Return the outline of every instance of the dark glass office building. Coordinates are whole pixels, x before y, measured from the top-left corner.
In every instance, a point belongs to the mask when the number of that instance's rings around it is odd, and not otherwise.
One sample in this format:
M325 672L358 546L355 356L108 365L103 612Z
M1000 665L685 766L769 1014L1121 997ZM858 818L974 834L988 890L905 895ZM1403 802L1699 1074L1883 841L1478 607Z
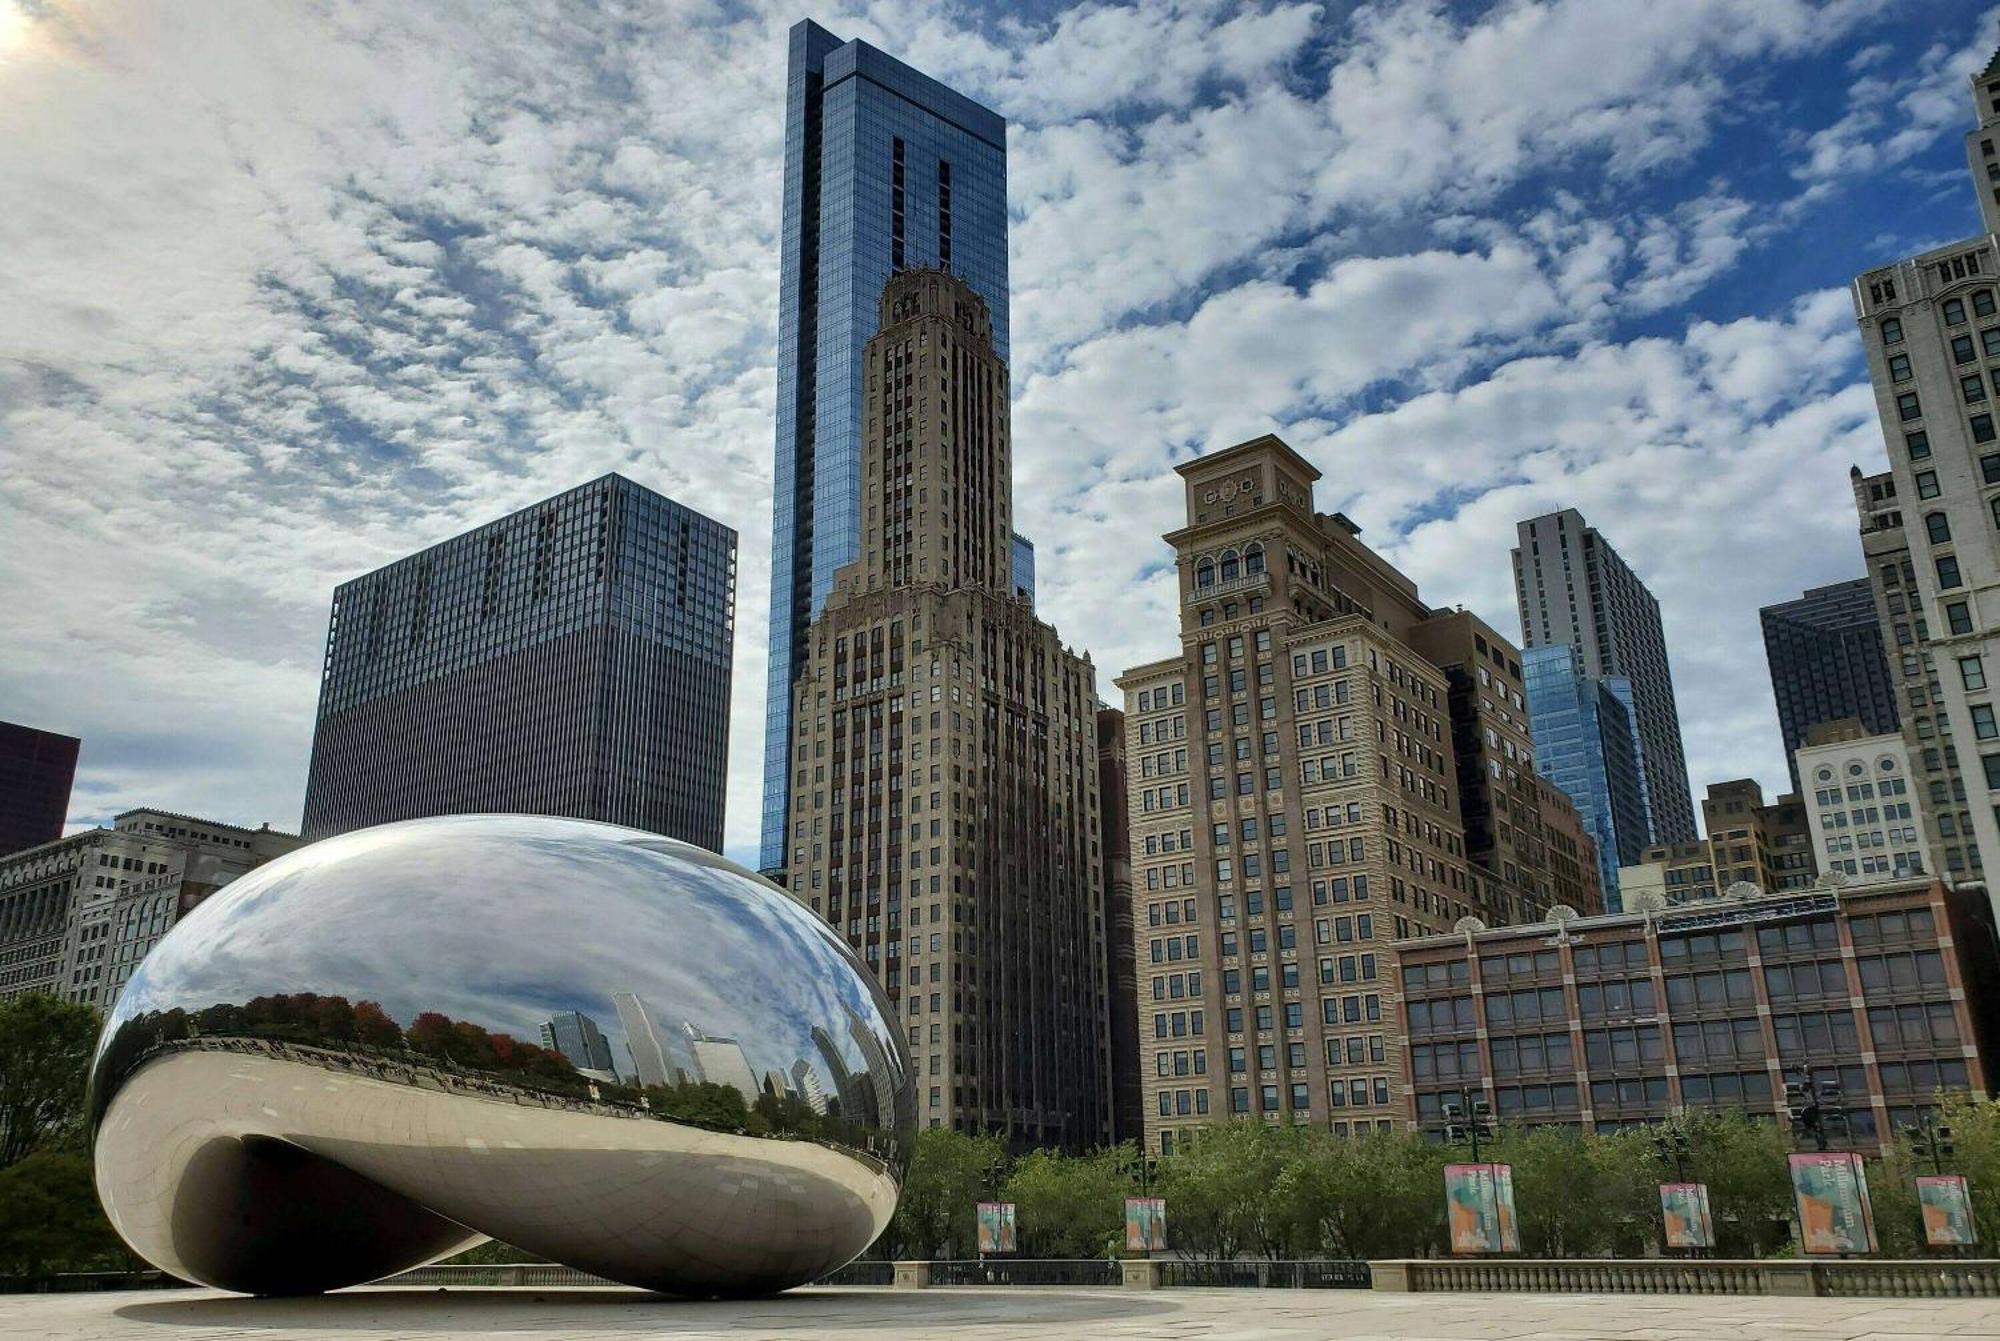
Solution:
M737 539L733 530L617 475L608 475L342 585L334 597L303 823L308 840L393 820L452 813L503 812L551 814L619 823L722 849Z
M1760 620L1793 792L1801 791L1795 752L1804 744L1810 727L1846 718L1858 718L1872 734L1896 733L1900 728L1896 697L1868 577L1807 590L1800 598L1760 609Z
M919 266L944 268L965 281L989 305L994 353L1009 358L1005 119L860 40L844 41L808 20L790 31L784 177L771 610L760 867L768 871L784 865L788 801L786 756L791 737L791 690L799 672L806 628L831 591L835 570L859 557L862 349L877 329L880 296L892 272ZM1033 585L1032 550L1016 538L1016 581Z
M77 738L13 723L0 722L0 855L61 839L63 832L81 742Z

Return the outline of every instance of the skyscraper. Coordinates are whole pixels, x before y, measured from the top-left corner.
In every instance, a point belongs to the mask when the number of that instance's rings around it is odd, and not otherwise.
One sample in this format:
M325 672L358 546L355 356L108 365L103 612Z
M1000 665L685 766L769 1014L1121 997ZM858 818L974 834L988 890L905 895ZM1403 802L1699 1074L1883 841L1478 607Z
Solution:
M1869 579L1863 577L1808 590L1800 598L1762 608L1760 619L1777 710L1794 791L1801 790L1796 754L1814 725L1857 717L1872 734L1898 730L1897 704Z
M1519 522L1513 560L1525 648L1567 644L1578 651L1578 673L1597 681L1628 681L1639 742L1646 831L1652 844L1691 841L1698 835L1659 604L1605 538L1573 508Z
M1618 910L1618 868L1637 863L1648 844L1638 736L1629 683L1621 679L1601 680L1582 672L1578 650L1563 643L1527 648L1522 655L1527 702L1532 716L1537 770L1569 796L1596 846L1600 884L1607 909Z
M559 1052L581 1071L597 1073L597 1078L618 1079L610 1046L593 1018L575 1010L556 1015L540 1026L542 1046Z
M1185 517L1168 535L1178 578L1177 621L1159 633L1175 654L1122 673L1140 1036L1147 1150L1165 1152L1189 1130L1234 1117L1314 1125L1346 1136L1408 1124L1408 1069L1391 948L1398 939L1448 930L1467 917L1495 925L1544 908L1558 883L1543 873L1553 843L1572 865L1561 885L1582 895L1573 863L1587 847L1533 781L1517 651L1470 613L1432 608L1412 581L1364 543L1350 518L1314 510L1315 466L1278 438L1266 435L1183 462Z
M81 741L77 738L12 723L0 722L0 856L62 838Z
M790 31L783 205L772 577L760 867L770 873L785 864L792 691L805 662L805 631L832 591L835 571L859 557L861 536L862 350L876 330L878 300L891 274L915 266L941 267L962 279L986 304L995 355L1004 362L1009 355L1005 119L862 41L844 41L808 20ZM1033 546L1010 534L1012 573L1033 592Z
M735 532L617 475L608 475L344 584L335 592L305 806L307 839L398 819L484 811L552 814L631 825L719 850L722 844L735 582Z
M1893 645L1893 656L1918 656L1930 663L1920 699L1908 704L1907 715L1928 722L1931 738L1918 737L1912 766L1937 810L1934 850L1948 873L1983 874L1980 856L2000 850L2000 706L1993 689L2000 672L2000 604L1990 596L2000 579L2000 433L1995 407L2000 398L2000 220L2000 53L1970 80L1976 123L1966 142L1982 230L1978 235L1864 273L1853 282L1852 293L1888 450L1892 488L1908 547L1913 584L1896 586L1887 594L1906 606L1913 639ZM1933 766L1954 752L1966 797L1953 794ZM1945 231L1941 220L1912 219L1913 231L1933 237ZM1959 805L1970 822L1971 842L1955 830Z
M880 330L866 346L861 549L808 629L805 666L795 686L790 760L793 801L783 880L793 895L842 931L904 1015L919 1088L917 1117L927 1125L996 1132L1021 1145L1091 1145L1102 1140L1109 1123L1108 1001L1093 667L1038 618L1014 585L1008 371L994 348L986 305L970 286L940 269L904 269L881 293Z
M1864 474L1854 467L1849 473L1857 509L1859 537L1884 645L1890 657L1914 791L1915 817L1922 826L1931 867L1955 882L1981 870L1959 753L1953 744L1930 625L1926 617L1893 473Z

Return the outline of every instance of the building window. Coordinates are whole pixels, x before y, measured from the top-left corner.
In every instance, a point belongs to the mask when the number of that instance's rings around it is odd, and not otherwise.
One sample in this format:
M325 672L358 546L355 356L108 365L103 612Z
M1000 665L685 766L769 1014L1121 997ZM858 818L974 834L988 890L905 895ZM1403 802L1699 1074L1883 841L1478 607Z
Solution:
M1927 513L1924 520L1929 541L1933 544L1940 544L1949 542L1951 538L1948 520L1945 513L1940 512Z
M1901 343L1904 337L1900 319L1895 317L1887 317L1880 322L1880 337L1883 344L1890 345Z
M1973 362L1977 355L1977 351L1972 338L1968 333L1953 337L1950 346L1954 361L1961 364ZM1904 360L1905 372L1903 376L1907 376L1908 363L1906 356Z
M1900 394L1897 398L1897 403L1900 420L1909 421L1920 418L1922 413L1918 396L1914 391Z
M1981 755L1986 785L1989 790L2000 790L2000 754Z
M1961 377L1961 389L1964 400L1967 404L1983 402L1987 397L1983 376L1976 372Z
M1963 687L1968 690L1978 690L1986 688L1986 681L1983 671L1983 662L1981 656L1974 655L1957 658Z
M1972 622L1970 618L1968 602L1960 601L1946 603L1944 608L1950 633L1958 636L1972 633Z
M1994 420L1992 414L1982 413L1970 416L1970 427L1974 441L1980 443L1994 442L1996 436Z
M2000 483L2000 454L1989 454L1981 457L1979 461L1983 482L1987 484Z
M1931 450L1926 431L1918 430L1906 434L1906 451L1911 460L1921 460L1930 458Z
M1993 291L1982 289L1972 293L1971 298L1972 308L1974 315L1983 318L1995 315L1997 309Z
M1935 562L1938 583L1941 589L1952 589L1963 585L1955 556L1939 556Z
M1970 713L1974 729L1975 738L1982 740L1990 740L2000 737L2000 723L1996 723L1995 713L1991 704L1979 703L1970 706Z
M1990 357L2000 356L2000 326L1986 329L1980 332L1981 345L1984 353Z
M1937 497L1940 491L1935 471L1922 471L1916 473L1915 478L1919 499L1928 499Z
M1888 358L1888 370L1892 379L1899 382L1909 380L1912 375L1911 363L1908 355L1899 353ZM1963 361L1969 361L1973 356L1971 341L1965 337L1959 337L1965 341L1967 358Z
M1963 324L1966 320L1966 313L1963 301L1957 298L1947 299L1943 306L1943 312L1944 318L1948 324Z

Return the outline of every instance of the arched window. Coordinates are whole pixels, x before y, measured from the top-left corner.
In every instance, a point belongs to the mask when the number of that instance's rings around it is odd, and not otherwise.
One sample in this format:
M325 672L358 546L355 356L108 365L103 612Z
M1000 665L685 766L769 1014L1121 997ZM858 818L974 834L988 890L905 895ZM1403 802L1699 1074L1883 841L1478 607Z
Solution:
M1197 561L1195 582L1198 589L1215 585L1215 567L1211 558L1203 557Z
M1950 542L1951 537L1948 519L1943 512L1932 512L1925 515L1924 521L1929 541L1934 544Z
M1236 551L1232 549L1223 552L1220 562L1220 579L1224 584L1238 579L1239 574L1239 557Z
M1246 548L1244 555L1244 572L1246 576L1255 576L1265 572L1265 553L1261 543L1254 543Z

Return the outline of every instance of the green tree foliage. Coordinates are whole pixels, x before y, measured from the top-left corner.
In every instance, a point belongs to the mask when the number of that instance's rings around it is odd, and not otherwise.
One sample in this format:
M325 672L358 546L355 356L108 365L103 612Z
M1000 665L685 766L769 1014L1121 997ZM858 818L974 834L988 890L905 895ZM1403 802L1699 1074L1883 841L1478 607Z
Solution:
M976 1204L993 1198L1006 1165L1006 1149L997 1137L968 1135L940 1127L921 1130L914 1139L900 1207L878 1245L884 1256L899 1259L961 1259L976 1256Z
M90 1159L74 1148L42 1148L0 1171L0 1275L32 1276L51 1272L130 1268L136 1265L103 1213L95 1191Z
M1136 1192L1136 1154L1131 1146L1121 1146L1077 1156L1053 1151L1032 1151L1019 1161L999 1191L998 1200L1015 1202L1020 1254L1040 1258L1078 1258L1114 1256L1122 1250L1124 1227L1124 1198Z
M0 1002L0 1170L17 1164L43 1144L78 1138L82 1121L87 1068L99 1027L99 1017L89 1008L42 994L28 994Z
M1316 1132L1300 1136L1297 1151L1270 1191L1290 1229L1288 1240L1298 1254L1353 1258L1422 1257L1442 1250L1444 1243L1443 1166L1453 1157L1451 1151L1399 1133L1372 1133L1356 1139L1337 1138ZM1169 1203L1170 1235L1181 1241L1177 1205Z
M1282 1128L1263 1123L1233 1122L1194 1131L1171 1155L1161 1159L1153 1191L1167 1199L1169 1243L1192 1256L1229 1258L1247 1255L1283 1256L1292 1243L1295 1222L1270 1195L1288 1164L1320 1133L1302 1128Z

